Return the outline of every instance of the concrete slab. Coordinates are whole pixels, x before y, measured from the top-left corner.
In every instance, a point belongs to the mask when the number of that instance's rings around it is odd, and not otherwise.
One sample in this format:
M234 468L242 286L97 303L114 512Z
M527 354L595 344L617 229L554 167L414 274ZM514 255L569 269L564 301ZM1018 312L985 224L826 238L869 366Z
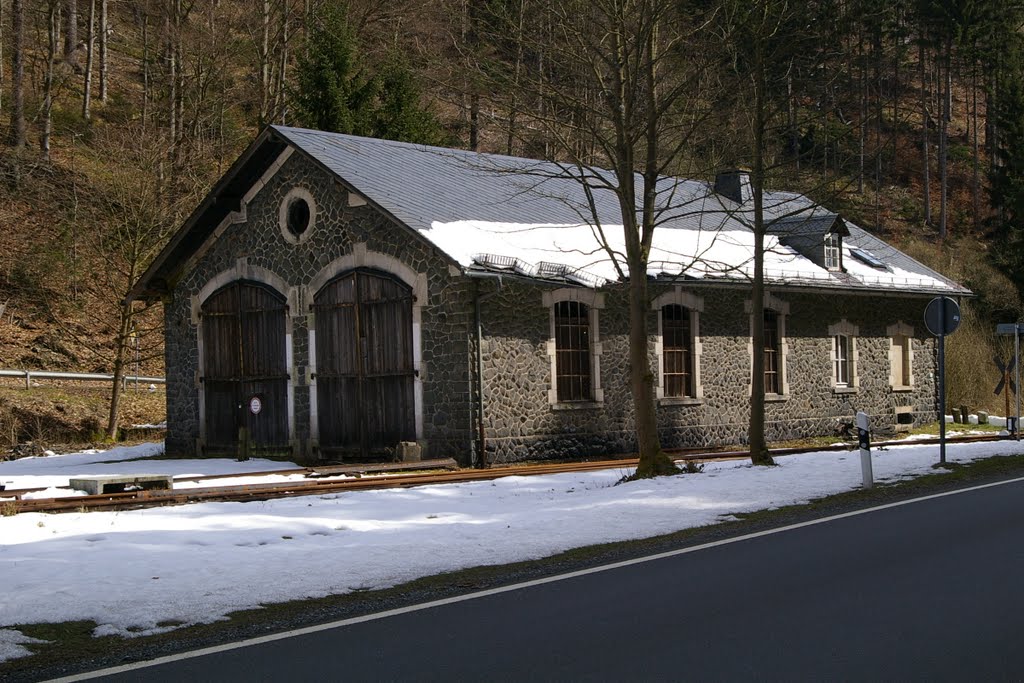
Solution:
M97 495L109 493L117 493L134 490L172 489L172 475L153 474L141 474L137 475L84 477L69 479L70 488L84 491L91 495Z

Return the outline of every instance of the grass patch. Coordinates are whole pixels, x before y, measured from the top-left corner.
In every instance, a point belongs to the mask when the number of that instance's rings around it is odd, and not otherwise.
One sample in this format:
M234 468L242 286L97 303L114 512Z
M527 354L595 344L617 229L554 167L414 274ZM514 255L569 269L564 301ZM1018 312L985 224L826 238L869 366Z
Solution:
M947 435L953 431L964 431L990 433L994 435L1004 431L1005 428L987 424L971 425L973 424L947 423L946 428ZM939 422L934 422L917 427L909 433L913 435L924 435L939 436Z
M80 447L103 444L103 432L107 421L111 388L108 383L64 382L49 382L26 390L24 383L0 382L0 449L12 447L17 444L31 442L45 448L60 450L67 446ZM144 387L137 392L132 384L123 395L118 418L122 429L138 424L157 424L166 418L165 391L161 385L152 393Z

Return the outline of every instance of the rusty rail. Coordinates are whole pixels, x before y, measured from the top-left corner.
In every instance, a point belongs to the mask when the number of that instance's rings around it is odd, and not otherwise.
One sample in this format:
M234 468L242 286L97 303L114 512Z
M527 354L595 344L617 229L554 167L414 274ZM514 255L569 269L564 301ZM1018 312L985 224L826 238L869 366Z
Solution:
M609 469L631 469L637 465L637 458L616 458L587 462L547 463L437 472L402 473L343 479L318 478L304 481L208 487L172 490L152 490L44 499L22 499L22 494L45 489L24 489L0 492L0 497L11 497L17 512L52 512L125 509L206 501L254 501L306 495L320 495L341 492L489 480L514 476L528 476ZM306 474L326 470L365 472L370 468L365 466L294 468L263 472L181 478L176 481L197 481L228 478L232 476L265 476L273 474ZM707 461L736 459L750 457L747 451L698 452L694 449L681 449L671 454L676 461ZM852 450L856 445L840 444L835 446L772 449L772 456L782 456L821 451L844 452ZM998 435L973 435L946 439L951 443L996 441L1012 438ZM938 439L876 442L875 447L906 445L935 445ZM427 461L420 465L429 465L435 461Z

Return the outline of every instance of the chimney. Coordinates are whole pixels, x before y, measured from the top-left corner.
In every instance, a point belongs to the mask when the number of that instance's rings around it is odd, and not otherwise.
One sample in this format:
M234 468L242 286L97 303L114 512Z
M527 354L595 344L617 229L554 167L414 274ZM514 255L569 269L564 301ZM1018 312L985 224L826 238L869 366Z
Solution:
M719 172L716 176L714 190L719 195L726 197L739 204L744 204L752 198L752 193L749 172L741 169L733 169Z

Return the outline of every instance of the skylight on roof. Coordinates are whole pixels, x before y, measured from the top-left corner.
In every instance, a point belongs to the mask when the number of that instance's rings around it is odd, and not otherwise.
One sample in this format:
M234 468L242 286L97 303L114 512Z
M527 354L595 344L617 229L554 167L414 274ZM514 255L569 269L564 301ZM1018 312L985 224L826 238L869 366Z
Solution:
M888 265L869 252L860 248L851 248L850 251L851 255L866 264L877 269L888 270Z

